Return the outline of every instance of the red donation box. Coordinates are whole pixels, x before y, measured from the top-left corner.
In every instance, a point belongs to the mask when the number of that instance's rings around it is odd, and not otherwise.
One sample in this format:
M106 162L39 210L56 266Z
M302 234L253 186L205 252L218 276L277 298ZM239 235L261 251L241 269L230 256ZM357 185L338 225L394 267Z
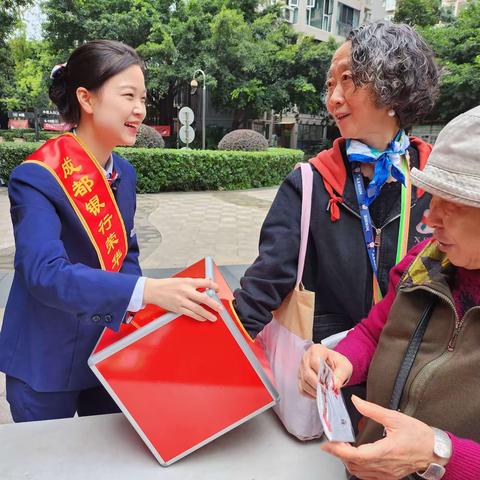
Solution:
M207 291L209 295L223 303L225 310L217 316L217 322L200 322L183 315L169 313L151 304L136 314L131 323L123 325L118 333L105 329L89 360L90 367L113 398L161 465L169 465L276 404L278 395L271 381L271 376L261 367L269 367L264 355L252 341L239 321L232 306L232 293L212 259L207 257L174 276L179 277L212 278L220 285L219 292Z

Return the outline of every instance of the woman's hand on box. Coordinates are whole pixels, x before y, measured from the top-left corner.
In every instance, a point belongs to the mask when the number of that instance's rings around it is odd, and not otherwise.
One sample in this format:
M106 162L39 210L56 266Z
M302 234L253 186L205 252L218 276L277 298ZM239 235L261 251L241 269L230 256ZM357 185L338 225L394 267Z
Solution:
M208 307L216 312L223 311L223 305L210 297L204 292L198 290L206 290L211 289L218 291L219 287L215 282L210 279L178 278L157 279L147 278L145 284L143 302L145 304L154 304L168 311L185 315L199 321L216 321L216 315L208 311L204 306Z

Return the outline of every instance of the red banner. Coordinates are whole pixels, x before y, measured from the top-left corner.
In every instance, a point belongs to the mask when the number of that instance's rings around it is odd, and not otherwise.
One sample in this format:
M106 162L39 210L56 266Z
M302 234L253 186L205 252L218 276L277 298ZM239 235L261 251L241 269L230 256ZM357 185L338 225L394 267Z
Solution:
M171 126L169 125L150 125L150 127L154 129L162 135L162 137L167 137L171 135Z
M71 125L67 123L49 123L45 122L43 126L43 130L54 131L62 131L60 132L68 131L71 127Z
M9 119L8 122L8 129L27 129L28 127L28 119Z

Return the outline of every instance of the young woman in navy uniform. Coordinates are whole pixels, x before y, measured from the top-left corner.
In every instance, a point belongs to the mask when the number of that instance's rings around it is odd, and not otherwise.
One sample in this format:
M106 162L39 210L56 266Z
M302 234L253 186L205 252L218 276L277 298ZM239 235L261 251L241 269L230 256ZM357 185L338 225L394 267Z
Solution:
M15 422L50 419L115 412L117 407L89 369L87 360L105 326L116 330L146 303L155 304L169 311L186 314L197 320L211 320L215 318L202 304L219 311L222 307L198 290L218 287L210 279L155 279L142 277L138 260L139 250L134 228L136 174L132 164L111 151L118 145L134 145L139 128L146 115L146 94L142 61L133 49L119 42L101 40L86 43L75 50L65 64L54 68L49 94L65 121L75 126L72 132L50 140L13 171L9 181L9 192L16 245L14 278L6 308L0 338L0 370L6 373L7 398Z

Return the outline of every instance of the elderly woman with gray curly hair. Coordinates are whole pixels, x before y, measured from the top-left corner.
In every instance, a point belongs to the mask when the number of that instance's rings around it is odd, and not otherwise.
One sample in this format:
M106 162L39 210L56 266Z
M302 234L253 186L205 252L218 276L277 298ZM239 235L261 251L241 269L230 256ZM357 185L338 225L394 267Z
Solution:
M338 389L346 383L355 384L367 379L367 401L355 398L355 405L365 418L355 446L340 442L324 443L322 449L342 459L354 478L369 480L423 479L432 480L478 480L480 476L480 384L479 379L480 347L480 105L452 120L440 133L424 171L412 168L412 182L432 195L427 223L433 231L433 236L412 248L400 263L391 270L389 289L384 299L332 350L322 345L313 345L304 355L299 374L301 388L307 395L316 396L318 373L327 363L333 370L333 387Z
M410 184L409 177L411 167L423 169L432 147L418 138L407 136L404 129L418 121L431 110L437 97L439 73L431 50L420 36L409 26L381 21L365 25L353 31L333 56L326 83L326 106L343 136L334 142L333 148L321 152L309 162L313 171L313 187L310 228L302 281L305 288L316 293L312 339L317 343L326 337L354 327L387 292L389 271L413 245L427 238L430 232L423 219L431 197ZM250 335L255 336L272 318L272 311L277 309L296 284L299 252L302 197L301 175L298 168L288 176L280 187L262 228L258 257L241 280L241 288L234 293L237 313Z

